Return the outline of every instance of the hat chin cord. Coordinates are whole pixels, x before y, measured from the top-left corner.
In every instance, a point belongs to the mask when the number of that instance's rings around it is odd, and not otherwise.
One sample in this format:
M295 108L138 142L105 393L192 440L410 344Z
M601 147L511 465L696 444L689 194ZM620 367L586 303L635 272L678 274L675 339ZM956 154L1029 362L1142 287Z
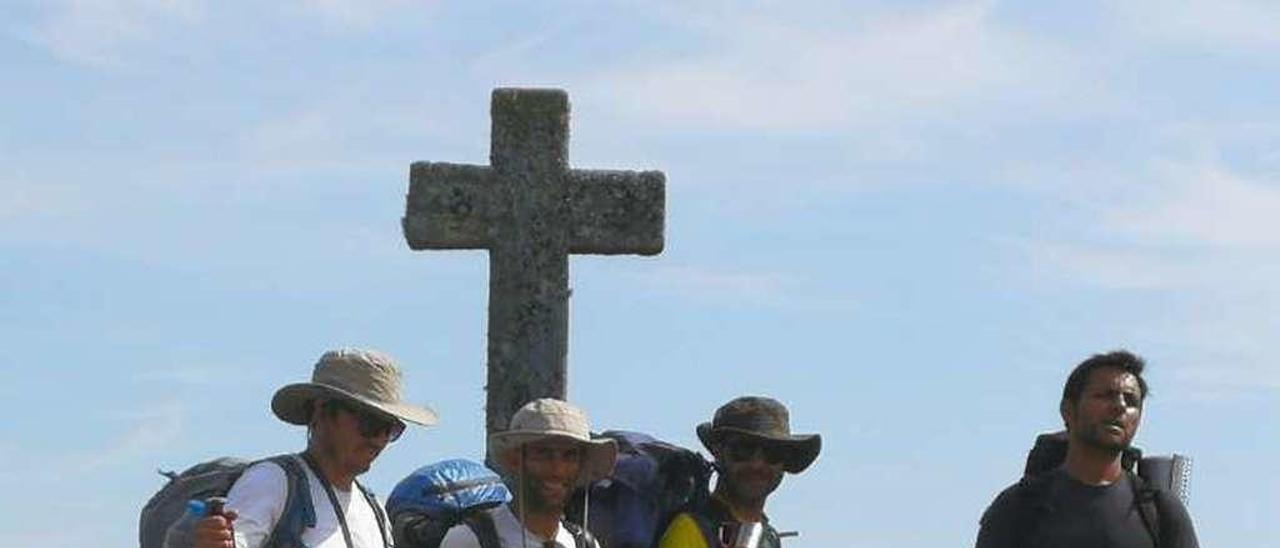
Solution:
M588 531L589 503L591 486L589 482L584 485L584 495L582 523L581 525L584 532Z
M524 481L525 471L525 448L521 445L521 456L519 469L517 475L517 480L519 495L517 502L521 531L522 548L527 548L528 535L530 532L526 523L526 506L525 499L527 495L526 490L527 487ZM584 497L583 508L582 522L581 526L584 532L588 531L590 496L590 484L588 483L584 488L583 499ZM554 534L552 538L547 540L555 541Z
M519 500L517 501L521 528L521 540L522 548L527 548L527 543L529 531L526 522L526 508L525 503L527 486L524 481L525 469L525 448L522 444L520 448L521 453L520 458L520 465L518 475Z

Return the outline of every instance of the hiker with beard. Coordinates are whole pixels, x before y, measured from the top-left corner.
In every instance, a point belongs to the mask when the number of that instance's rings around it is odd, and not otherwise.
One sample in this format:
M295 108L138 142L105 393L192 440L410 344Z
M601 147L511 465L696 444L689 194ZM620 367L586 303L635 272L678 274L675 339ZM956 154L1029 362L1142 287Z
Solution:
M1199 548L1190 516L1178 498L1166 491L1151 487L1142 478L1125 467L1125 456L1140 424L1148 388L1142 375L1145 364L1141 358L1124 350L1091 356L1072 371L1065 384L1059 410L1067 432L1067 451L1062 465L1047 472L1027 476L1001 493L983 514L976 544L977 548L1073 548L1085 546L1105 546L1115 548Z
M700 506L678 514L666 529L659 543L659 548L718 548L737 545L737 540L750 536L758 548L779 548L781 543L778 533L770 524L765 512L766 499L780 486L784 473L799 474L813 463L821 450L821 437L817 434L792 435L790 430L788 409L781 403L768 397L744 396L730 401L717 410L712 421L697 426L697 436L714 457L718 478L710 499Z
M270 405L275 415L284 422L307 427L307 449L280 462L263 461L249 467L233 484L226 496L224 513L199 520L194 529L195 548L262 548L292 546L379 548L390 546L389 531L381 504L355 478L368 471L383 449L401 435L407 422L426 426L437 423L436 414L429 409L403 403L400 398L401 373L393 358L377 351L348 348L325 352L314 367L311 382L290 384L277 390ZM305 493L311 512L290 512Z
M598 544L584 526L563 521L564 510L576 488L611 475L617 456L617 447L613 440L591 438L586 416L580 409L560 400L545 398L529 402L513 415L507 430L492 434L489 441L490 450L513 494L513 500L508 504L469 516L446 533L440 548L600 548Z

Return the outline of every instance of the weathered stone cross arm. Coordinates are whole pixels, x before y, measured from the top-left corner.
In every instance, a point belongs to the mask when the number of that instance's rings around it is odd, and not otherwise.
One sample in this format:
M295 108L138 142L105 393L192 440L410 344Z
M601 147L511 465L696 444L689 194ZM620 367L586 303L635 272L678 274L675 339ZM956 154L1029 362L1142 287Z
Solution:
M658 171L570 170L565 174L569 218L567 223L569 252L575 254L628 254L655 255L663 250L665 175ZM416 162L411 165L410 184L406 213L402 223L405 236L411 249L492 249L497 223L506 216L494 169L484 166L430 162Z
M659 254L664 247L665 175L657 171L574 170L568 167L569 103L563 90L533 89L496 89L492 95L490 166L421 162L411 164L409 193L402 227L411 249L487 249L490 256L486 429L490 433L504 429L514 410L536 397L566 397L568 330L568 256L572 254Z

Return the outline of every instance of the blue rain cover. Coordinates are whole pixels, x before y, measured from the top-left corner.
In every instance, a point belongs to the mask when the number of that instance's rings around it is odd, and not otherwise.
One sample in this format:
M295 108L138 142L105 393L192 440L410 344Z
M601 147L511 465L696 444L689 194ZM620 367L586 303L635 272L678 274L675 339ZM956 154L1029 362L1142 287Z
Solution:
M402 512L411 511L428 514L433 519L455 522L467 511L480 508L491 508L509 502L512 496L498 474L479 463L465 459L450 459L421 467L399 482L390 494L386 505L389 516L393 518Z

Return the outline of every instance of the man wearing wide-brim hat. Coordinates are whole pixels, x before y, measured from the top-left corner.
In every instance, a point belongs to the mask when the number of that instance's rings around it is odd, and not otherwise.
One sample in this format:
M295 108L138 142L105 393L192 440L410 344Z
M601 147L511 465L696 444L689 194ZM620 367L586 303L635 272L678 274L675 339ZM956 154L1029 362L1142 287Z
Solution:
M349 548L385 548L391 544L384 510L376 499L355 478L367 471L383 449L402 434L406 422L427 426L437 423L437 415L428 408L407 404L401 400L401 373L393 357L373 350L346 348L324 353L315 366L310 382L291 384L278 389L271 402L272 412L284 422L307 427L307 447L301 454L278 456L251 465L236 481L227 494L224 514L204 518L196 525L195 544L196 548L262 548L278 546L339 546Z
M489 441L490 452L513 493L513 500L508 504L468 518L464 523L449 530L441 544L441 548L474 548L496 546L511 548L599 548L598 544L586 530L585 524L574 524L563 521L563 513L575 489L611 475L618 454L614 440L592 438L585 412L567 402L544 397L528 403L514 413L507 430L491 434Z
M718 548L725 545L734 546L734 538L753 537L758 548L777 548L782 545L777 532L770 524L764 510L767 499L780 485L784 473L797 474L809 468L821 450L821 437L817 434L792 435L788 410L783 404L771 398L759 396L745 396L731 400L717 410L712 421L697 426L697 436L713 456L718 477L712 496L702 507L677 515L661 538L660 548Z

